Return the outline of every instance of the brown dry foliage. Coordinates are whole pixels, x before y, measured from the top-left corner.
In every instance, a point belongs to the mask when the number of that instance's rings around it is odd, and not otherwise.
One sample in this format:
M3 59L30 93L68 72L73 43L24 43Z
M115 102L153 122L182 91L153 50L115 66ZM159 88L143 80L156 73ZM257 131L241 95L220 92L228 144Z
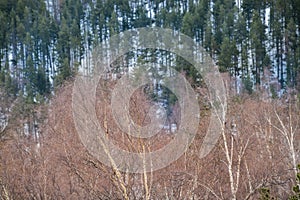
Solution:
M102 164L90 155L82 144L76 131L72 116L72 82L56 92L57 96L53 99L48 107L48 116L41 129L42 135L39 148L33 139L15 133L14 127L7 130L7 134L12 135L11 139L1 142L0 151L0 187L0 197L12 199L124 199L124 191L120 184L125 184L128 199L228 199L232 198L229 179L228 166L224 151L224 138L220 137L219 141L211 153L203 159L199 159L198 153L209 123L210 109L206 102L201 102L201 121L196 137L186 153L168 167L148 174L147 178L150 196L146 196L146 187L144 174L132 174L122 173L120 178L115 170ZM238 166L240 168L236 199L257 199L259 195L259 189L263 187L270 187L272 195L285 200L290 193L290 188L294 183L294 177L291 168L291 161L286 141L275 127L280 125L274 113L275 109L285 124L293 126L296 133L295 143L297 159L299 163L299 143L300 137L297 128L299 109L288 109L288 104L295 106L296 102L284 103L280 101L264 102L254 97L231 97L229 101L228 110L224 131L226 139L234 147L232 153L232 167L235 181L237 177ZM97 92L98 98L96 107L99 121L107 131L108 137L121 147L128 150L140 152L143 145L151 145L151 150L159 148L171 140L173 136L162 131L156 136L147 140L143 140L130 137L120 131L116 125L111 114L109 99L101 92ZM141 120L141 124L147 123L146 114L151 102L138 91L133 98L131 113L135 121ZM292 124L287 118L289 111L293 113ZM244 152L239 165L238 156L245 146ZM232 136L234 130L236 135Z

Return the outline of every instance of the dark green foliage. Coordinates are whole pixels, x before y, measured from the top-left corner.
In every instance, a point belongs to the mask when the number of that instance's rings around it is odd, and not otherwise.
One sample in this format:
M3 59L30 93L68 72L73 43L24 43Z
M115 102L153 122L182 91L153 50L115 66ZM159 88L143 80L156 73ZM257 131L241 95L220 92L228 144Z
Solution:
M151 22L151 18L150 20L147 16L147 12L144 7L138 7L136 13L136 15L134 19L134 27L137 28L146 27L150 26Z
M132 28L158 26L182 32L199 42L217 63L221 72L229 72L231 76L242 78L246 89L250 93L252 85L261 84L265 67L271 67L277 74L276 78L280 81L282 88L290 87L299 88L300 50L299 43L300 21L300 0L290 1L257 1L245 0L238 6L234 0L216 0L212 3L208 0L193 1L189 0L172 0L168 1L160 0L141 1L123 0L98 0L92 1L64 0L50 13L46 5L50 1L38 0L0 0L0 79L1 85L15 85L15 90L20 90L26 94L30 93L34 96L48 94L53 86L49 82L59 84L74 75L83 58L93 47L111 36ZM183 72L196 83L200 76L190 64L176 57L176 69ZM266 22L265 14L267 8L270 9L269 27L265 26Z
M293 188L294 195L293 195L288 199L291 200L300 200L300 163L298 166L298 171L296 179L296 184Z
M260 76L263 71L264 66L263 63L264 57L265 59L266 52L264 43L266 39L265 31L266 27L263 24L260 17L258 12L254 10L253 15L253 21L251 24L250 32L251 46L254 52L254 64L253 69L254 73L255 81L256 84L260 84Z
M195 32L195 27L194 29L195 24L194 22L194 18L192 14L192 13L187 12L184 16L183 21L182 29L182 33L183 33L191 37L193 37Z
M5 83L5 77L6 77L4 72L2 69L0 72L0 87L3 87Z
M270 189L266 188L262 188L258 191L260 192L260 196L259 200L275 200L275 198L271 196L270 191Z
M242 44L246 42L248 36L247 23L246 19L244 15L240 13L238 17L237 22L235 24L235 29L234 36L238 44Z
M186 60L179 56L176 56L176 63L175 70L184 74L191 83L193 85L198 85L199 87L200 83L199 81L201 78L201 74L195 69L193 65Z
M287 58L286 56L287 64L287 75L288 83L290 86L294 86L296 83L296 74L297 76L296 69L298 66L297 60L300 59L296 57L297 52L297 33L296 35L297 30L296 25L293 18L292 17L287 25L285 36L286 40Z
M243 85L245 90L250 94L254 93L253 92L253 84L251 80L249 75L248 75L244 78L243 79Z
M225 37L222 43L221 48L221 52L219 58L219 63L220 69L219 69L221 72L230 71L230 70L232 67L232 51L230 41L228 37Z
M270 87L270 92L272 96L273 99L276 99L278 96L276 90L272 84Z
M36 77L37 76L35 85L37 90L40 95L46 95L50 93L51 86L50 83L49 78L45 73L44 69L40 67L38 70Z
M7 74L5 77L5 85L4 87L6 92L8 96L12 96L12 97L16 96L18 92L18 88L17 81L9 75Z
M62 64L59 69L59 73L55 78L55 86L57 86L61 85L64 81L65 80L69 78L72 74L72 73L69 63L69 59L67 58L65 58Z

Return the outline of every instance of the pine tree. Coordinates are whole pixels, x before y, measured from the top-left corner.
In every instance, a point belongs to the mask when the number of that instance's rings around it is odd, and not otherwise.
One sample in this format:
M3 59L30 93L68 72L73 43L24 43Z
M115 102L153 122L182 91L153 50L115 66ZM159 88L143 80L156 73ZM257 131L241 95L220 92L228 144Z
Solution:
M49 78L45 73L45 69L43 67L39 67L36 75L36 83L35 87L38 93L43 96L49 94L50 92L51 87L50 84Z
M184 16L183 18L183 22L181 30L183 33L191 37L195 36L194 35L194 23L195 25L193 17L191 13L187 12Z
M257 11L254 11L253 16L253 21L251 25L250 31L251 47L254 52L254 72L255 82L256 84L260 84L260 80L261 74L263 71L263 58L264 60L266 54L265 45L266 36L265 35L265 25L263 25L259 14Z
M26 64L25 74L26 78L26 88L27 100L31 103L33 103L33 100L35 96L35 86L37 83L35 69L32 57L30 55L27 57Z
M3 13L0 9L0 28L1 26L0 33L0 73L2 69L2 59L5 58L5 49L7 49L7 33L8 29L7 24L7 19L5 15L5 13Z
M61 74L61 78L64 80L66 78L71 74L69 73L67 73L71 70L66 68L70 68L69 62L70 60L70 34L69 27L65 18L63 16L62 21L62 22L59 33L58 34L57 49L57 53L59 57L58 61L59 61L60 64L59 69L59 74Z
M287 56L286 54L287 64L287 79L286 81L291 85L289 86L293 86L295 85L296 65L295 67L296 61L295 62L296 57L297 39L297 32L296 34L297 29L295 24L293 18L291 18L289 23L288 23L285 35L286 46Z
M231 75L233 73L232 66L232 52L230 41L228 37L225 37L222 42L221 47L219 58L219 63L220 69L219 67L220 72L224 72L229 71Z
M120 26L117 15L115 12L113 12L111 18L110 18L108 26L109 26L109 30L110 36L112 36L119 33L119 28Z
M206 23L205 34L204 42L204 46L207 52L209 52L211 57L212 57L214 52L214 48L212 47L215 47L211 44L213 44L213 40L212 25L210 21L211 15L209 11L206 18L208 19Z
M242 44L246 44L246 40L248 36L247 26L246 19L243 14L240 13L238 16L237 22L235 24L235 30L234 37L237 43L237 44L242 45Z
M150 26L151 22L151 20L147 15L147 11L144 7L140 6L137 9L136 14L134 20L134 24L133 24L135 28L147 27Z
M204 1L200 1L198 5L197 5L195 9L195 13L192 14L195 16L194 19L195 32L197 41L202 43L203 45L204 40L204 36L205 28L207 21L207 20L211 20L209 19L207 19L208 13L208 7L209 5L207 0L202 0Z
M242 76L242 77L246 77L249 73L248 68L248 50L246 45L244 45L242 46L241 55L241 64L242 70L241 68Z

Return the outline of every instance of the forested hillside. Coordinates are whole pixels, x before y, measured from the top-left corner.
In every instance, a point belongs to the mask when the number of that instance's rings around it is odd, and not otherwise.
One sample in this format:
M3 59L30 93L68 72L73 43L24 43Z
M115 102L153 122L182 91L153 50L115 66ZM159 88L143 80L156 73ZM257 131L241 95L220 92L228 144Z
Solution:
M162 27L180 31L192 37L208 51L220 67L220 72L228 71L234 77L238 77L250 91L257 85L261 84L268 70L273 82L279 81L280 88L276 87L275 90L297 87L298 78L300 51L299 42L300 2L291 0L265 1L250 1L218 0L214 1L204 0L199 1L191 0L174 0L166 1L162 0L148 1L135 0L129 1L77 0L15 0L9 1L1 0L0 5L0 20L1 24L0 45L0 59L1 85L12 95L25 95L31 102L38 96L47 96L53 87L74 74L86 55L92 50L94 46L113 35L126 30L141 27Z
M300 131L299 127L300 119L300 0L0 0L0 199L219 199L288 199L295 200L300 199ZM108 138L125 150L143 155L166 145L176 137L176 130L182 125L180 101L176 95L160 81L170 73L169 67L173 68L186 78L197 96L200 122L195 138L182 156L165 168L148 172L138 173L124 172L114 165L110 168L91 155L79 136L74 118L73 95L75 79L82 70L92 71L92 52L100 45L106 45L107 40L122 32L143 27L159 27L168 29L175 33L182 33L188 36L211 57L220 72L227 90L226 95L227 102L226 119L221 123L220 136L211 152L203 159L199 158L200 147L209 128L215 105L209 99L208 84L192 65L173 52L157 49L137 49L123 55L112 63L96 87L95 109L98 122ZM142 126L150 122L148 109L153 105L165 107L168 119L156 136L147 139L125 134L117 125L113 109L126 110L131 118ZM130 98L130 110L123 107L114 108L112 102L114 89L123 75L132 72L137 77L143 73L139 65L148 70L152 83L136 90ZM111 162L115 163L116 158L111 158Z

